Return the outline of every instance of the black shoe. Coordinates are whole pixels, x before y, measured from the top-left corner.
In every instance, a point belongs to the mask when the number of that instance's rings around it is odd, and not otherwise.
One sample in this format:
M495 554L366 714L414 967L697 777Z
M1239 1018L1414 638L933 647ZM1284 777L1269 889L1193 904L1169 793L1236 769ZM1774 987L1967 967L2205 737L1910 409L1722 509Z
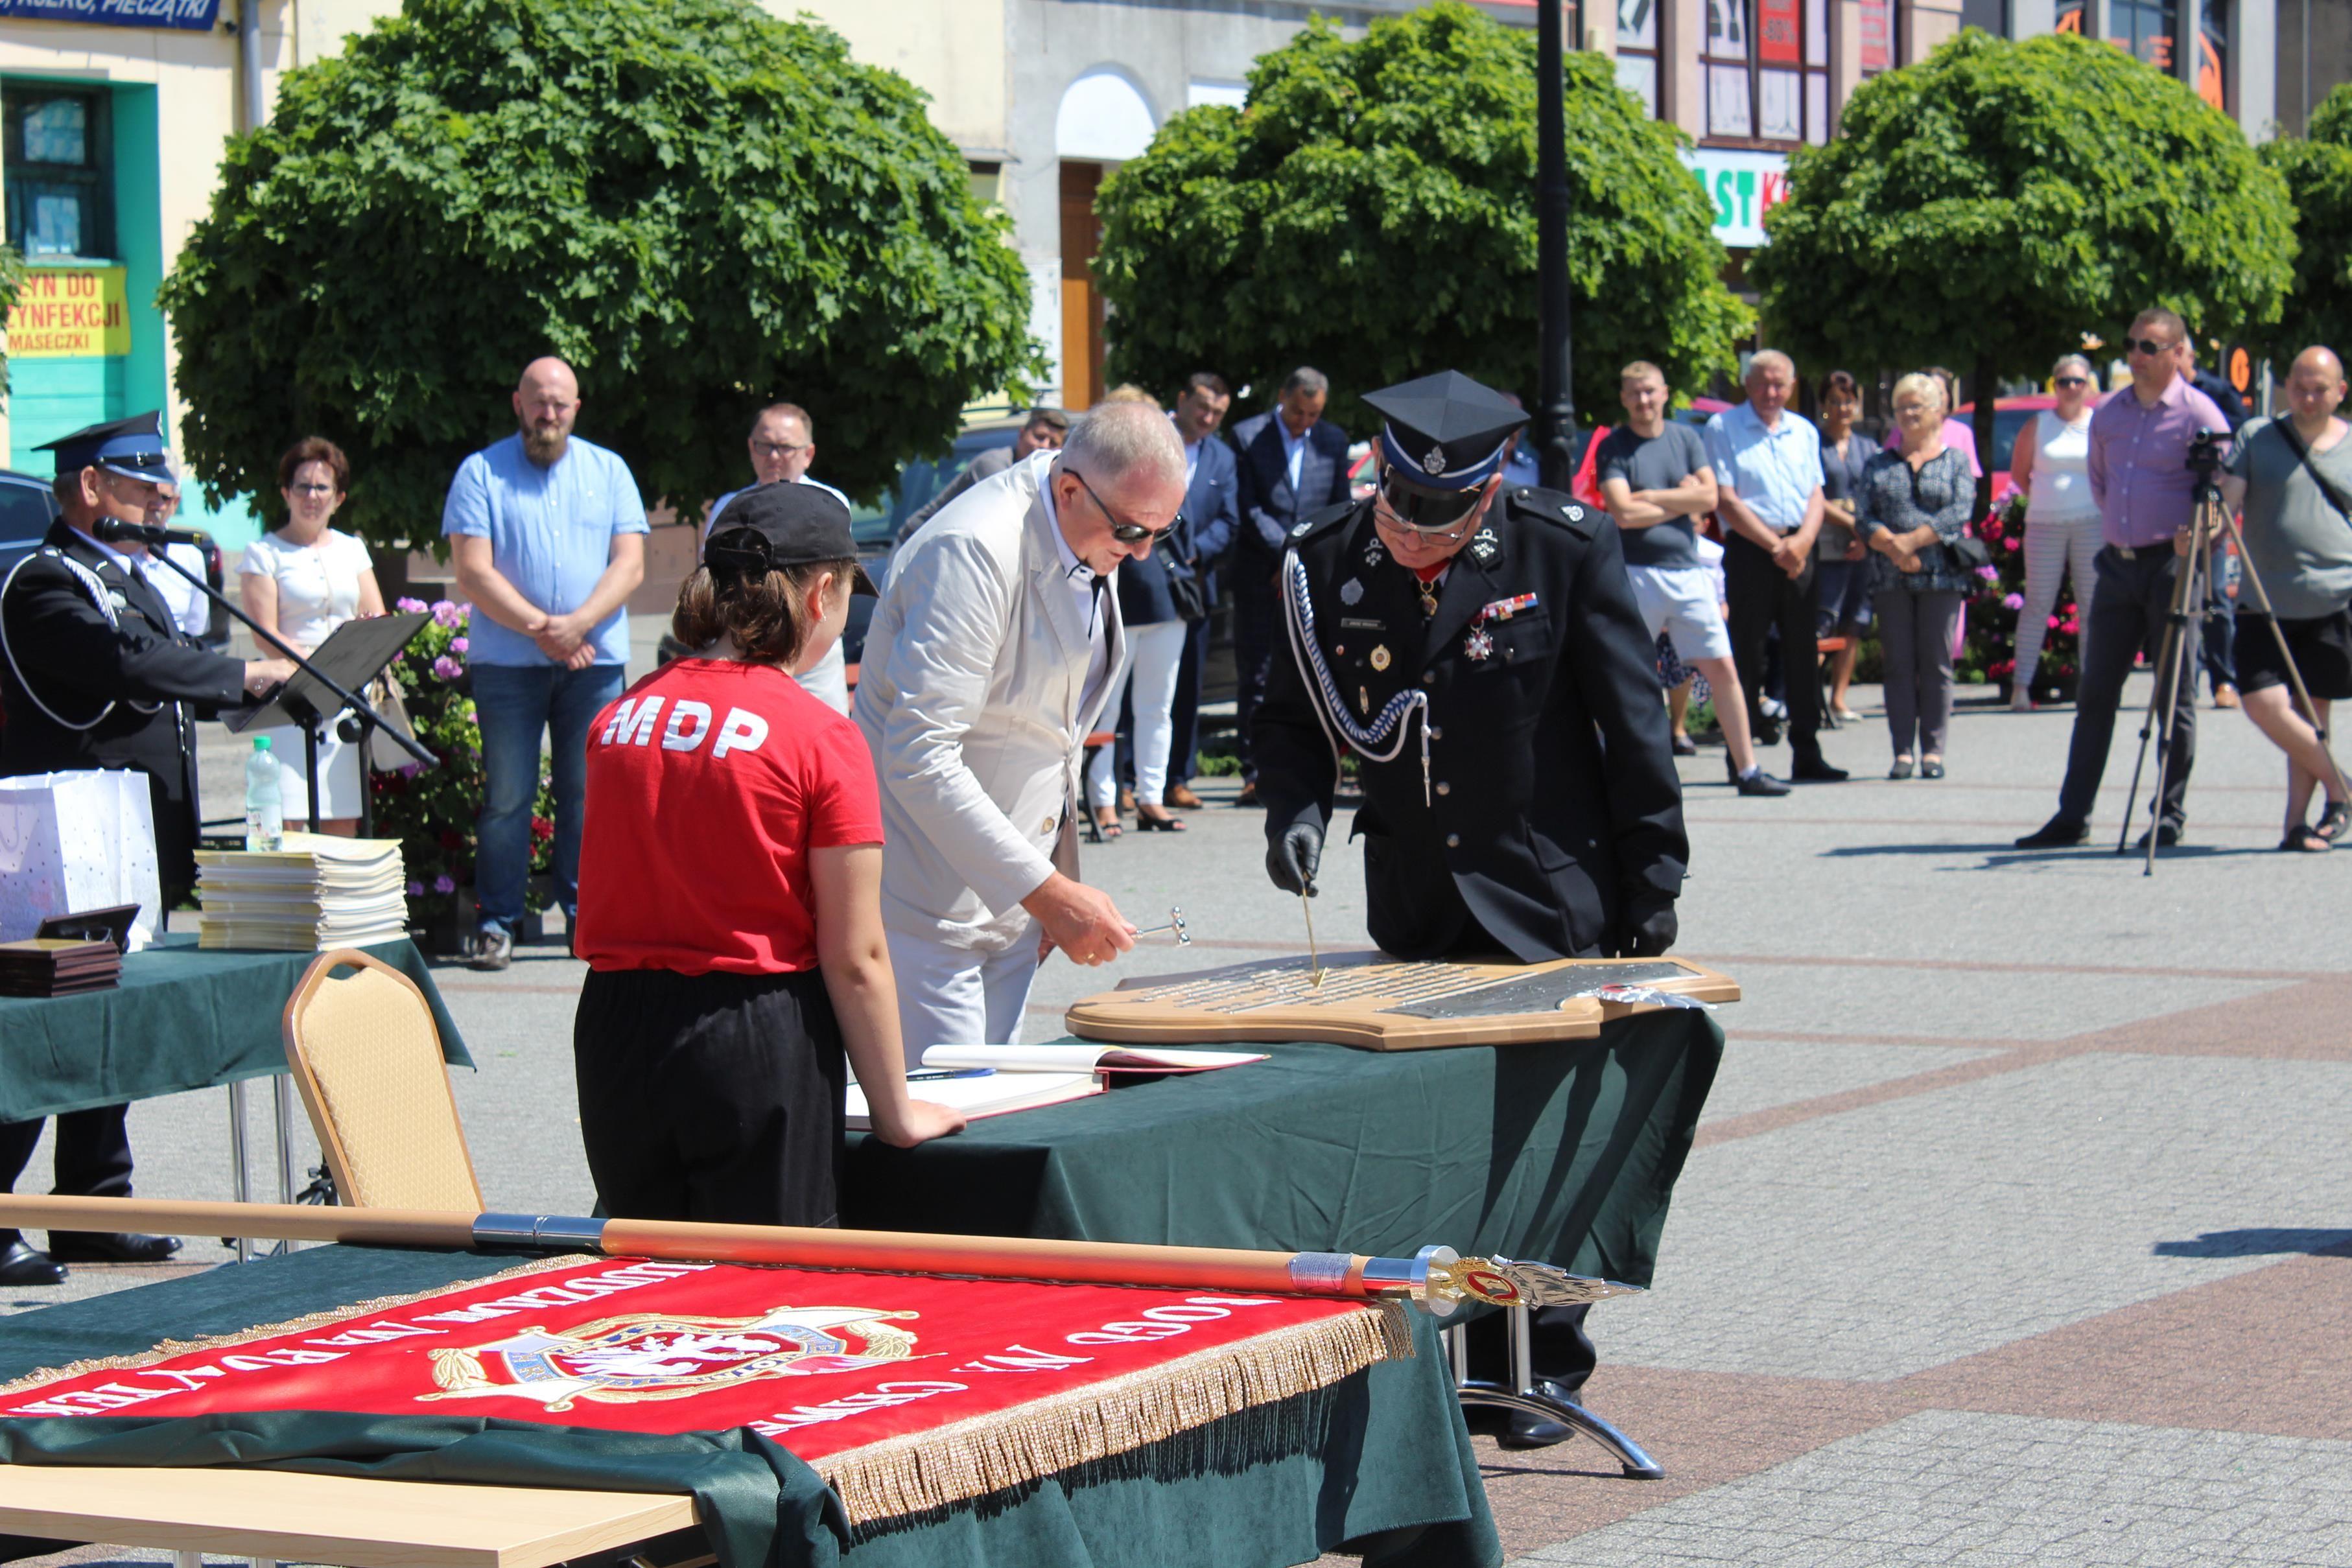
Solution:
M1783 731L1781 722L1776 719L1759 717L1751 714L1751 737L1754 744L1759 747L1770 747L1778 744L1782 737Z
M20 1239L0 1253L0 1287L26 1287L57 1285L67 1278L67 1270L47 1254L36 1249Z
M152 1263L167 1262L182 1247L177 1238L131 1233L52 1231L48 1235L50 1255L59 1261L79 1262Z
M1887 777L1890 780L1907 780L1913 776L1914 765L1913 760L1906 757L1896 757L1891 765Z
M2087 822L2070 821L2062 817L2054 817L2040 829L2013 841L2014 846L2022 849L2044 849L2075 847L2088 841Z
M1679 757L1693 757L1699 754L1699 747L1685 734L1674 736L1671 742L1673 754Z
M1773 777L1759 768L1755 773L1743 777L1735 774L1732 780L1738 793L1744 797L1779 798L1790 794L1792 787L1788 783Z
M1507 1428L1496 1436L1498 1448L1515 1450L1531 1449L1554 1446L1574 1436L1574 1429L1562 1422L1524 1411L1513 1410Z
M1946 775L1945 766L1940 759L1927 758L1922 760L1920 767L1920 777L1924 779L1942 779Z
M1793 780L1803 782L1832 783L1846 781L1850 776L1846 770L1832 766L1818 753L1798 757L1793 762L1790 777Z
M2182 823L2169 820L2164 820L2152 829L2141 835L2135 844L2135 850L2144 852L2148 849L2150 837L2152 833L2158 848L2169 848L2178 846L2182 841L2183 829Z

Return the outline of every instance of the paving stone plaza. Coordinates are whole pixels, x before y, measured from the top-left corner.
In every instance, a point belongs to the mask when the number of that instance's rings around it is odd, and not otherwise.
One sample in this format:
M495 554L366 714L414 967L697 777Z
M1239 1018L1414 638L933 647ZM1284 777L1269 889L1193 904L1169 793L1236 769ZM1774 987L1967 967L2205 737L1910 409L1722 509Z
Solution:
M1678 951L1734 974L1747 997L1719 1014L1731 1043L1666 1228L1654 1290L1594 1311L1601 1362L1589 1401L1655 1453L1668 1479L1633 1482L1590 1444L1512 1454L1479 1439L1489 1496L1516 1564L2352 1564L2352 856L2275 853L2284 762L2240 715L2204 713L2187 841L2148 878L2114 846L2137 724L2121 724L2090 852L2019 852L2009 842L2049 816L2073 713L2010 716L1978 699L1956 717L1947 780L1885 782L1885 731L1874 716L1823 739L1856 780L1772 800L1734 798L1715 750L1684 765L1694 853ZM584 1213L592 1201L574 1122L569 1036L581 969L555 945L520 949L509 973L436 976L479 1066L457 1084L483 1188L498 1207ZM1034 996L1032 1037L1050 1039L1068 1001L1130 976L1304 953L1297 906L1265 884L1257 816L1222 808L1232 785L1211 779L1187 840L1137 835L1087 852L1086 869L1141 925L1181 904L1197 940L1189 952L1150 942L1115 971L1049 964ZM131 1116L142 1193L227 1197L224 1092L141 1103ZM1362 945L1361 869L1334 832L1316 925L1328 947ZM10 1311L172 1271L82 1267L58 1291L12 1292ZM263 1092L251 1110L257 1195L271 1188ZM191 1244L184 1268L220 1262L220 1248Z

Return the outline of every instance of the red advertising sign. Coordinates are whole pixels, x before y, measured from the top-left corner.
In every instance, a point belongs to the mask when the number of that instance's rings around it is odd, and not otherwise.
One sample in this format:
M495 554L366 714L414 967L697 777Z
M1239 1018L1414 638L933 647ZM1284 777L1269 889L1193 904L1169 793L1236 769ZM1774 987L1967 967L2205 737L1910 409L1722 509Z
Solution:
M1892 62L1891 28L1890 23L1892 0L1862 0L1860 6L1860 68L1866 73L1888 69Z
M1800 0L1759 0L1758 57L1762 64L1801 64L1802 46Z

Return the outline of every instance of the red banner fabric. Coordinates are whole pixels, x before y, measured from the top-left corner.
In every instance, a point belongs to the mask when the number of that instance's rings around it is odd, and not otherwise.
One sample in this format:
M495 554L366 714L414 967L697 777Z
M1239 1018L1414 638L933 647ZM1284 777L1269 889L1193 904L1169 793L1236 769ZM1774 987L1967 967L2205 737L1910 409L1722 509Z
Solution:
M47 1372L0 1387L0 1417L167 1416L301 1409L383 1415L461 1413L603 1429L666 1434L748 1427L789 1448L835 1483L856 1520L943 1506L1331 1384L1378 1360L1412 1354L1399 1309L1348 1301L1150 1288L1057 1285L620 1259L536 1261L456 1289L373 1302L234 1336Z

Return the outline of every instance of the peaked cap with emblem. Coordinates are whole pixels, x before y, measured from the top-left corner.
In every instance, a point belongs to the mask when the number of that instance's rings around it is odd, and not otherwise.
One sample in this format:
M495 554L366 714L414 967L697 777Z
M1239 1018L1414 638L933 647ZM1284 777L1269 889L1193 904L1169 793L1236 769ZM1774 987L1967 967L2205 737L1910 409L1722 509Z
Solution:
M95 465L130 477L160 483L174 479L161 414L152 412L83 428L35 448L55 453L55 472L61 476Z
M1417 488L1441 493L1460 492L1484 483L1500 465L1507 439L1528 422L1527 414L1499 393L1456 371L1448 371L1369 393L1362 400L1383 416L1382 445L1384 465L1398 477Z

